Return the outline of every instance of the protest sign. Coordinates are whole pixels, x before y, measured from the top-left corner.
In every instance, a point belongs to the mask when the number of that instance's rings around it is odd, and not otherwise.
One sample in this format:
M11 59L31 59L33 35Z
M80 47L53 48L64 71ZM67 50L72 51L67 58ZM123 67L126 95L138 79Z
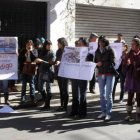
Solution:
M113 49L115 53L116 61L115 69L118 69L121 63L122 59L121 60L122 52L122 48L123 44L121 43L110 43L110 45Z
M63 54L59 70L58 76L67 78L72 79L87 80L91 80L93 76L94 70L96 66L96 64L92 62L86 62L86 58L88 53L88 48L86 47L65 47L65 50Z
M17 58L18 60L17 56L18 42L16 37L0 37L0 80L11 80L18 79L18 63Z
M98 47L98 43L96 42L90 42L89 45L89 53L91 54L95 54L96 51Z

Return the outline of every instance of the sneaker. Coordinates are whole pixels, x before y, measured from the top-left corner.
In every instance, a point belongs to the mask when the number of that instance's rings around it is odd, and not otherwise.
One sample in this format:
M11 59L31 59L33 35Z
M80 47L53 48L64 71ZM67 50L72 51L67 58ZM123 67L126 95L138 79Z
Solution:
M106 115L105 120L106 121L112 120L111 119L111 115Z
M106 115L103 111L98 117L98 119L101 119L106 117Z
M120 99L119 104L122 104L123 102L123 100L121 100Z

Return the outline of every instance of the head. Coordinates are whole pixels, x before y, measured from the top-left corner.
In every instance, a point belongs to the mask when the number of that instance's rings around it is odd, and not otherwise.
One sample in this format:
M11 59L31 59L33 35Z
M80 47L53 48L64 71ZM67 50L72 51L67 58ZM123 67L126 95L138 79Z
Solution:
M64 38L60 38L56 41L58 41L58 48L60 49L64 49L66 45L67 47L68 45L68 43L66 39Z
M50 51L52 48L52 42L50 40L46 40L44 43L44 48L48 51Z
M26 49L29 50L33 50L34 48L34 44L32 40L28 40L26 44Z
M140 49L140 39L136 38L135 37L132 41L131 45L131 49L136 52L138 52Z
M123 43L122 51L125 52L123 51L128 51L128 47L126 43Z
M123 37L124 36L120 33L118 33L117 38L120 42L121 41Z
M139 38L140 40L140 36L136 35L132 38Z
M95 33L91 33L89 38L89 42L97 42L99 36Z
M78 41L79 43L79 47L87 47L88 45L87 39L82 37L81 38L80 37Z
M79 41L77 39L75 42L75 47L79 47Z
M103 48L109 45L109 41L107 39L103 38L99 40L99 47Z

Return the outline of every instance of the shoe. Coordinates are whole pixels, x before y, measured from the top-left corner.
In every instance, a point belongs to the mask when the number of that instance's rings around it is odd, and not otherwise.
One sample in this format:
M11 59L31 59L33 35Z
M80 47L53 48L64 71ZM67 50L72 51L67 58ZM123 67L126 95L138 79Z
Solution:
M110 121L111 119L111 115L106 115L105 120L106 121Z
M123 102L123 100L121 100L120 99L119 104L122 104Z
M42 110L50 110L50 106L45 106L40 109Z
M97 93L93 90L90 90L90 93L95 94Z
M59 112L63 111L67 111L67 109L63 107L59 107L59 108L55 110Z
M13 92L18 92L17 87L15 86L13 86L12 89Z
M98 119L101 119L106 117L106 115L103 111L98 117Z

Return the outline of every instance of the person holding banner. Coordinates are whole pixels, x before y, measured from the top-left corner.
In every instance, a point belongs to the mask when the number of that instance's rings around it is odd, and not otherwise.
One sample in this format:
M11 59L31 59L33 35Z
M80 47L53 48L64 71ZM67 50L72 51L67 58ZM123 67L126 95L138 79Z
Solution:
M86 95L88 82L87 80L71 79L72 81L72 98L73 96L72 105L72 110L70 114L71 117L77 117L82 118L86 117L87 113ZM79 42L79 47L87 47L88 45L87 40L84 38L80 38L78 42Z
M100 101L101 109L102 113L98 116L98 120L99 119L105 118L106 121L109 121L111 119L112 107L112 93L114 81L114 75L113 77L115 62L115 55L113 49L109 46L109 42L108 40L104 38L99 40L99 46L96 52L95 53L95 58L94 60L96 64L97 62L98 74L98 79L100 94Z
M10 105L9 99L8 88L8 80L0 80L0 85L1 83L4 94L4 98L5 104Z
M89 84L89 89L91 93L95 94L95 90L96 78L96 72L94 72L93 77ZM92 42L97 42L99 36L95 33L91 33L89 39L90 44ZM93 60L95 56L93 56L94 53L96 52L92 52L92 54L90 52L87 57L87 61L93 61ZM94 47L94 46L93 45L93 47Z
M30 95L31 101L35 102L34 101L35 97L35 75L25 73L24 68L25 68L24 65L25 67L25 62L29 64L30 63L34 62L35 60L38 56L37 50L34 49L34 44L32 40L28 40L26 44L26 50L23 50L23 51L20 57L20 63L22 64L19 64L23 67L21 68L22 70L22 89L21 98L21 102L25 102L26 98L26 86L27 82L29 82L30 88ZM33 73L35 73L34 70L35 70L34 68ZM28 69L30 69L29 67Z
M120 77L120 83L121 91L120 96L119 103L122 103L124 99L124 95L125 91L124 89L125 81L126 74L123 72L122 68L122 64L124 60L126 55L127 55L128 51L128 47L124 42L123 45L122 50L121 63L118 69L117 70L119 74L119 75L115 77L114 87L113 88L113 103L115 100L115 95L116 87L119 79Z
M131 119L132 112L133 108L133 102L135 92L136 94L136 99L137 103L136 110L136 122L140 122L140 39L136 38L135 38L132 40L131 49L127 55L126 54L125 60L123 64L123 69L126 74L125 89L128 93L127 105L126 106L127 116L125 118L126 121L130 121Z
M53 63L55 67L54 66L55 70L55 79L57 79L60 92L60 98L61 106L56 110L59 111L67 111L67 107L69 98L68 87L68 79L63 77L59 77L58 74L59 69L61 61L62 56L65 46L68 46L67 40L64 38L60 38L56 41L58 41L58 49L56 53L56 59L54 63Z

